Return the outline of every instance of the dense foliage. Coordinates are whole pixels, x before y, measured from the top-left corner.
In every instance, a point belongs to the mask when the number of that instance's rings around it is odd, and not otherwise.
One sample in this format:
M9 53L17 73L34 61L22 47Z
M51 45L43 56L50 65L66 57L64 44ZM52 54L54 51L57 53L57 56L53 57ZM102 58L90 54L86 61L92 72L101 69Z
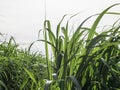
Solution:
M104 15L109 15L109 14L113 16L116 15L120 16L120 12L108 12L109 9L120 4L115 4L109 7L99 14L93 15L84 20L76 29L77 30L69 28L69 25L70 21L75 15L71 16L69 20L67 22L65 26L62 26L62 23L66 17L66 14L58 24L56 29L56 33L55 30L52 30L50 21L49 20L45 20L44 25L44 40L40 39L32 43L28 49L26 50L21 50L16 47L18 47L13 38L10 38L9 42L1 42L0 47L0 90L120 90L120 19L119 19L110 26L106 28L102 28L101 32L97 32L98 26L99 28L99 23ZM36 42L39 42L37 41L44 42L45 44L45 50L46 56L45 58L39 54L35 53L31 53L30 50L31 46ZM87 27L83 25L88 21L86 20L88 20L92 18L92 17L96 17L96 19L93 23L91 27ZM48 45L51 46L51 49L53 53L53 57L52 55L50 58ZM72 34L68 33L72 32Z
M54 31L51 27L51 24L49 20L46 20L44 24L45 30L44 29L45 35L45 40L40 40L44 42L45 42L46 54L47 57L46 60L49 58L48 55L48 45L50 45L52 49L53 53L54 69L48 68L49 75L48 76L48 80L52 82L50 82L45 86L45 90L119 90L120 88L120 20L118 20L112 25L106 29L107 28L101 28L104 30L100 30L103 32L97 32L98 26L99 28L99 23L104 15L112 14L113 15L120 15L120 13L112 12L108 12L109 9L120 4L116 4L109 7L99 14L93 15L84 20L77 28L76 30L72 29L69 29L69 24L70 20L74 17L74 15L70 17L71 18L67 21L66 26L62 26L62 24L61 24L66 16L65 15L57 26L56 33L55 35ZM97 16L96 20L93 23L91 27L85 27L84 24L85 22L95 16ZM69 32L73 32L73 33L69 35ZM48 63L48 67L52 67L49 65Z
M0 47L0 90L34 90L44 86L44 81L43 79L47 77L46 67L46 63L44 58L41 54L35 53L31 53L27 50L22 50L18 49L18 45L17 45L12 37L11 37L9 41L10 42L3 41L5 42L1 42Z

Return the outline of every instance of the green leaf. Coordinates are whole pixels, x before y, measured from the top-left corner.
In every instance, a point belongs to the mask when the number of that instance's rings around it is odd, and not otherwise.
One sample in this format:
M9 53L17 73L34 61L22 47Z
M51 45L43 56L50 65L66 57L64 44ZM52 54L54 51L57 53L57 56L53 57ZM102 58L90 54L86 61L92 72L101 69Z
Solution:
M25 71L29 76L34 83L37 84L37 81L36 81L33 73L29 71L25 68L23 68Z
M107 12L108 10L117 5L118 5L120 4L115 4L111 6L106 9L100 14L99 15L93 24L90 31L89 32L87 41L88 40L89 40L93 38L94 36L95 31L99 23L102 18Z
M6 85L4 84L5 83L0 80L0 86L2 86L6 89L4 90L8 90Z
M76 89L74 90L82 90L82 88L77 80L74 76L70 76L67 78L71 79L76 86Z
M28 82L28 78L25 78L25 79L20 87L20 90L24 90L23 89L27 83Z

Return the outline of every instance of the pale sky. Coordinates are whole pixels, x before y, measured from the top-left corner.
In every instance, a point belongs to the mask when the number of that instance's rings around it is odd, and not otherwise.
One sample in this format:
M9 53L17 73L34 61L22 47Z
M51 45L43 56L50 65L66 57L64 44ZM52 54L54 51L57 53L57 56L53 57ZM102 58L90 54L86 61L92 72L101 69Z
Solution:
M37 40L38 31L43 28L43 24L45 12L45 0L0 0L0 32L3 33L14 36L16 41L19 43L29 43L33 41ZM79 17L76 22L78 21L79 23L79 19L84 18L84 19L91 15L98 13L99 13L106 8L111 5L116 3L120 3L120 0L46 0L46 4L47 18L48 19L51 21L53 27L56 27L53 25L56 25L62 17L63 15L68 14L75 14L79 12L81 13L79 16ZM119 11L120 13L120 6L117 6L110 10L115 11ZM112 19L110 18L105 22L112 22Z

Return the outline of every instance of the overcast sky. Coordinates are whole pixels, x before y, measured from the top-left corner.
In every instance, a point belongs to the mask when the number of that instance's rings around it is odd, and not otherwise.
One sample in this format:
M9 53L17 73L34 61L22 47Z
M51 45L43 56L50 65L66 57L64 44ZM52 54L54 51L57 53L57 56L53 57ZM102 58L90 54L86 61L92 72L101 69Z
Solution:
M17 42L24 43L32 42L33 41L37 39L38 32L42 27L44 19L45 13L45 0L0 0L0 32L3 33L14 36ZM74 14L79 12L82 14L79 16L84 18L89 16L90 15L95 14L100 12L109 6L116 3L120 3L120 1L118 0L46 0L46 7L47 15L47 19L49 19L54 26L60 20L64 14ZM120 5L118 8L118 6L112 9L111 10L119 11ZM76 20L78 20L79 18ZM108 18L107 20L109 20ZM112 22L112 19L111 20Z

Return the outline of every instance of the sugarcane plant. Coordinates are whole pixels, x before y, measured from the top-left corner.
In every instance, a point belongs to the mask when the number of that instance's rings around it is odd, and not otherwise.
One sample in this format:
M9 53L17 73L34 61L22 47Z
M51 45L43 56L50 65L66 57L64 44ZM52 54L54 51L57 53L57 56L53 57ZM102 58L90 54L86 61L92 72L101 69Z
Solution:
M45 20L44 25L44 35L45 39L43 40L39 39L38 41L42 41L45 42L46 56L46 60L50 60L48 52L48 45L52 46L51 47L52 53L53 54L52 63L47 64L48 68L49 76L48 76L44 90L119 90L120 88L120 20L118 20L110 27L106 29L102 30L104 32L97 32L97 30L99 23L104 15L119 15L120 17L120 12L108 12L108 10L115 6L119 5L120 4L115 4L102 11L101 13L93 15L84 20L77 28L76 30L73 30L68 27L71 19L77 15L75 15L71 16L67 21L65 26L60 25L68 15L64 15L60 22L58 24L56 30L52 30L50 21L49 20ZM92 18L92 17L96 17L96 19L92 25L91 27L85 27L84 25L88 20ZM72 35L69 35L70 30L72 30Z

